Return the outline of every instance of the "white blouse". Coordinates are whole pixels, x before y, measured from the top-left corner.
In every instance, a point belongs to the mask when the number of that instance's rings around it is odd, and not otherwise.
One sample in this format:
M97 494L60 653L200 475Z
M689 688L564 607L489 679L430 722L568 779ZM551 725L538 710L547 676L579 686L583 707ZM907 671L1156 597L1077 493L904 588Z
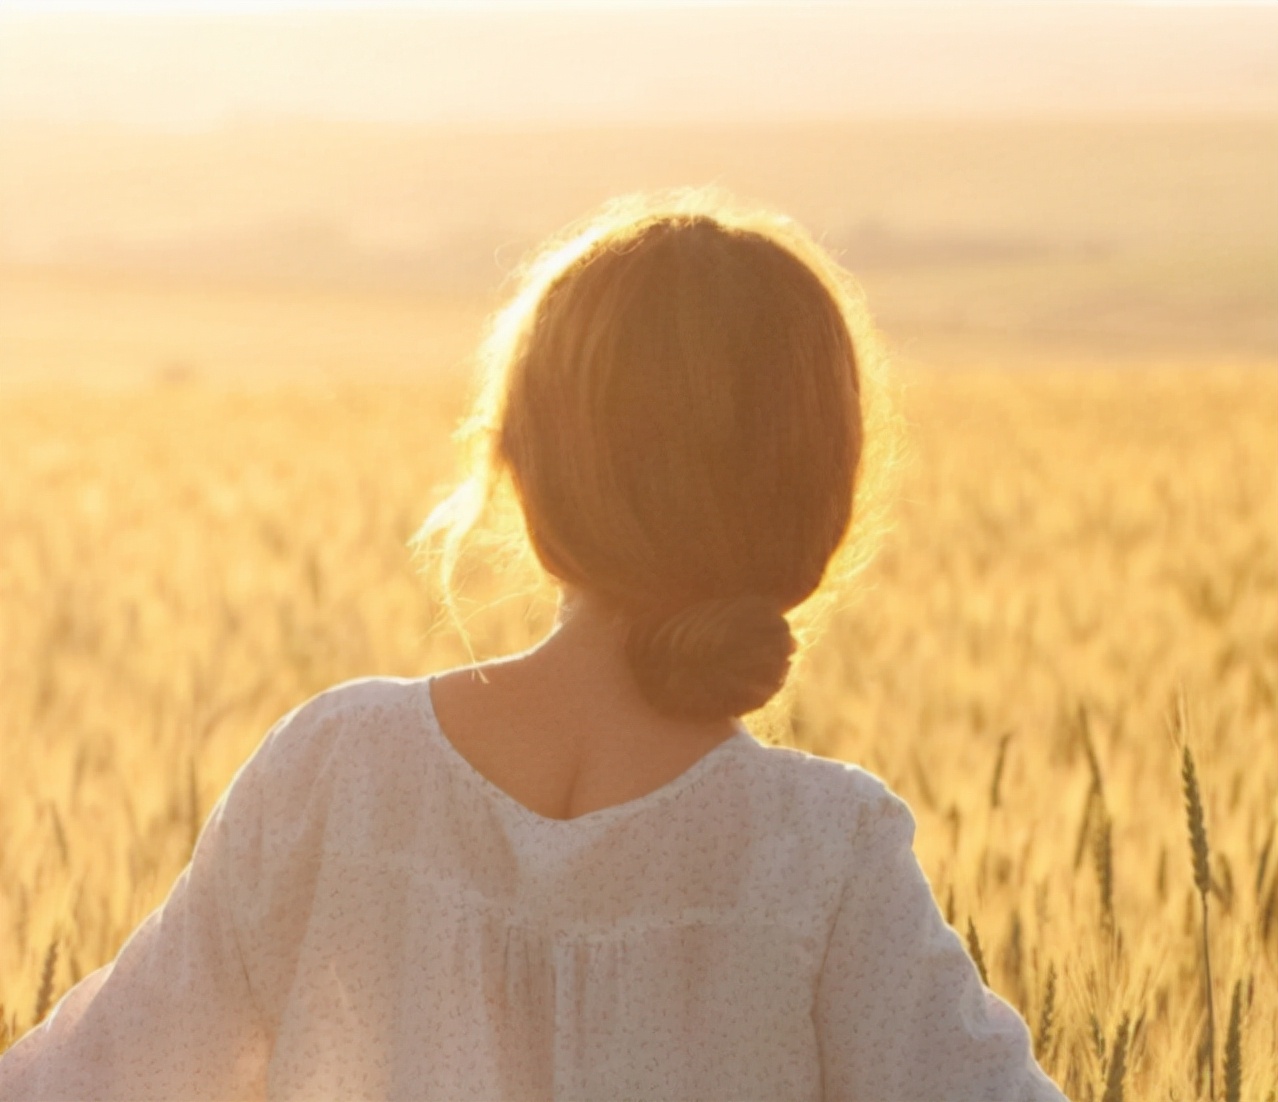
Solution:
M640 798L565 821L540 816L488 781L450 744L433 715L429 679L367 678L324 691L277 722L213 809L192 857L165 902L136 929L114 961L82 979L43 1022L0 1058L0 1100L33 1099L853 1099L865 1102L1065 1099L1034 1061L1024 1020L984 985L957 934L943 920L912 850L914 818L880 780L855 766L757 742L744 727L668 784Z

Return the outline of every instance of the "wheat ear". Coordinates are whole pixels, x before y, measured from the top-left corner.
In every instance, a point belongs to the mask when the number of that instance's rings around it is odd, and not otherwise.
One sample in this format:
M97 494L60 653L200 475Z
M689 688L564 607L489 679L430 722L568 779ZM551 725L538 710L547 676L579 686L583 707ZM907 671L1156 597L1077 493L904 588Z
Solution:
M1207 1010L1207 1060L1210 1098L1215 1098L1214 1071L1214 1005L1210 955L1208 895L1210 889L1209 852L1200 792L1192 754L1186 742L1182 751L1182 775L1194 874L1195 887L1200 897L1202 916L1202 940ZM1181 729L1183 734L1183 710L1181 716Z
M53 979L58 953L58 940L56 934L51 940L45 953L35 1007L35 1016L34 1021L38 1023L43 1020L49 1008L52 994Z
M1124 1102L1124 1081L1126 1070L1126 1060L1129 1035L1129 1015L1124 1014L1114 1038L1102 1102Z
M1225 1102L1241 1102L1242 1059L1241 1054L1241 981L1236 981L1233 990L1225 1045L1224 1066L1225 1092Z
M989 986L989 979L978 934L972 920L969 915L967 934L967 939L969 951L976 966L982 980L987 987Z

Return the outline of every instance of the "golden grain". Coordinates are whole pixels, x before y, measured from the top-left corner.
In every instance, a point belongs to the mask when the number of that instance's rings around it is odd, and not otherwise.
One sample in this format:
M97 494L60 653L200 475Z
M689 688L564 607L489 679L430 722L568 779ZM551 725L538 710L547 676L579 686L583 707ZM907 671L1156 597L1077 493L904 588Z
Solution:
M1129 1016L1125 1014L1116 1030L1110 1053L1102 1102L1123 1102L1124 1094L1124 1084L1127 1068L1127 1055L1129 1036Z
M917 817L916 852L951 925L961 910L996 989L1033 1022L1038 1058L1073 1098L1114 1088L1133 1098L1193 1097L1204 1025L1206 952L1227 983L1278 969L1278 879L1273 802L1278 762L1268 750L1278 721L1278 439L1278 374L1225 366L1218 370L965 371L914 375L907 398L915 443L892 533L859 593L795 670L795 713L747 717L752 729L871 768L908 800ZM0 394L0 742L7 748L0 827L0 1049L79 978L112 959L130 932L165 896L189 856L193 832L270 724L313 692L358 674L417 675L469 659L415 572L406 544L452 469L450 434L465 388L443 380L404 386L238 391L191 385L121 391ZM462 605L475 652L483 658L530 645L551 623L550 594L476 560ZM1257 1098L1278 1078L1278 990L1258 981L1225 1045L1225 1089L1234 1066ZM1192 745L1193 786L1175 775L1163 736L1167 701L1183 684L1183 745ZM1182 845L1190 821L1192 887L1162 855ZM1097 908L1120 913L1126 942L1105 936ZM1119 1075L1115 1023L1132 1013ZM1215 897L1210 930L1195 912Z
M1225 1102L1241 1102L1242 1065L1241 1044L1241 981L1235 981L1232 994L1230 1014L1227 1029L1224 1060Z

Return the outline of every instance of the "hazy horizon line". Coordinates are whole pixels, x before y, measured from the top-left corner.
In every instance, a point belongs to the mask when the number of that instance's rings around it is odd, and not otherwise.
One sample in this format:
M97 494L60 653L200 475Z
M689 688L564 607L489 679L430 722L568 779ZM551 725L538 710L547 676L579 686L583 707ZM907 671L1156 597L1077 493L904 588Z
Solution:
M761 114L686 115L668 116L660 114L588 117L484 115L389 118L338 114L258 110L228 113L213 119L181 122L25 113L0 110L0 127L109 130L150 135L201 135L244 127L307 126L393 130L474 130L478 131L543 130L563 131L625 128L678 130L708 127L755 128L809 125L943 123L1081 123L1253 122L1278 121L1278 106L1244 105L1184 108L1170 107L1057 108L1053 107L1018 110L1011 108L846 111Z

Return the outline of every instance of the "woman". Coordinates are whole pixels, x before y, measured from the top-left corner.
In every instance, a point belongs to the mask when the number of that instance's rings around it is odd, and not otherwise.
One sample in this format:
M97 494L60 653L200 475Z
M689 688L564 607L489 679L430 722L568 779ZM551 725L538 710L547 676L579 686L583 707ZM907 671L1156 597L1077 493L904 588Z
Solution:
M842 272L789 221L686 196L615 205L542 255L492 332L488 380L467 434L479 446L471 479L427 521L426 537L442 537L447 584L464 539L503 491L518 507L535 557L561 590L555 630L531 651L418 679L369 678L340 685L303 704L274 727L217 804L175 889L110 963L72 988L48 1019L0 1059L0 1098L851 1099L866 1101L1063 1098L1035 1062L1024 1021L988 989L935 903L912 850L912 814L878 779L853 766L756 741L739 721L779 692L798 649L786 613L821 607L853 564L852 505L861 506L867 336Z

